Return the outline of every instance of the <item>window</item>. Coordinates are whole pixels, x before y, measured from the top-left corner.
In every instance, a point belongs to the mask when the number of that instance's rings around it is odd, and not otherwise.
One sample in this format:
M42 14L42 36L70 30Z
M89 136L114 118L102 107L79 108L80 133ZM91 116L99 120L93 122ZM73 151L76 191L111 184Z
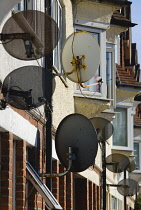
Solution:
M141 170L141 168L140 163L141 165L140 158L141 144L141 142L135 142L134 145L134 151L136 166L137 170Z
M56 22L58 26L59 30L60 36L58 43L58 44L54 50L53 53L53 64L57 69L58 70L61 72L60 54L62 47L62 8L58 0L52 0L52 17Z
M116 198L112 196L112 210L117 210L117 199Z
M87 87L82 90L85 95L92 97L92 96L97 97L106 98L106 31L101 29L102 28L98 29L97 25L95 28L95 24L92 22L87 23L87 21L83 20L76 19L75 22L75 30L86 31L92 34L98 42L100 47L100 65L96 73L90 80L83 84L85 85L89 85L97 83L97 80L96 80L98 76L102 77L102 78L104 82L102 85L98 85ZM81 94L80 91L80 90L76 84L75 94Z
M106 56L106 83L107 89L106 94L107 92L107 98L110 99L115 99L115 87L114 89L115 81L115 77L114 79L115 73L114 75L115 70L115 66L114 53L114 49L107 49ZM113 105L112 103L111 105Z
M116 112L115 118L113 121L113 125L114 129L112 139L112 149L119 150L124 150L126 151L131 150L129 151L133 150L133 116L134 112L133 111L132 104L130 103L126 103L120 102L122 103L118 103L117 108L113 110Z
M21 10L19 11L26 10L30 10L35 9L35 1L33 0L22 0L19 4L14 7L14 10Z
M119 112L119 114L116 114L115 119L113 121L114 130L113 137L113 145L116 146L126 146L126 147L128 146L127 137L127 109L123 108L118 108L114 111Z

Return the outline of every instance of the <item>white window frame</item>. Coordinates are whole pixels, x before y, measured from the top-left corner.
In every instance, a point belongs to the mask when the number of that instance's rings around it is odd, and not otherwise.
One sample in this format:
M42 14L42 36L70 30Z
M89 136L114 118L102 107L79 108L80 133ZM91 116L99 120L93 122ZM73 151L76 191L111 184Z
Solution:
M53 64L58 71L61 72L62 72L60 57L61 57L60 54L62 47L62 30L63 24L62 20L63 10L59 0L52 0L51 3L52 11L51 15L54 20L55 20L58 25L59 30L60 34L60 37L58 43L56 47L53 51ZM58 57L58 64L57 64L58 66L55 65L55 57ZM57 16L56 18L56 14L58 14ZM57 9L57 13L56 11ZM61 16L60 14L61 12Z
M106 30L100 29L95 28L94 25L92 27L88 27L91 25L89 25L90 23L84 25L86 26L81 25L80 27L79 22L75 22L78 23L75 26L75 30L79 30L86 31L90 32L99 33L100 37L99 35L99 43L101 47L102 45L102 48L100 48L100 76L102 77L103 81L106 81ZM98 97L98 98L100 97L102 99L106 99L106 83L104 82L101 86L101 92L82 91L84 95L90 96L91 97L93 96L94 98ZM75 95L82 95L82 93L77 88L77 86L75 86Z
M134 140L134 143L138 143L139 145L139 167L140 169L137 169L132 172L134 173L141 173L141 144L141 140L136 141L138 140Z
M118 104L117 104L116 108L123 108L127 110L127 146L117 146L113 145L113 138L112 141L112 149L117 150L132 151L133 151L133 111L132 104L130 103L120 103Z

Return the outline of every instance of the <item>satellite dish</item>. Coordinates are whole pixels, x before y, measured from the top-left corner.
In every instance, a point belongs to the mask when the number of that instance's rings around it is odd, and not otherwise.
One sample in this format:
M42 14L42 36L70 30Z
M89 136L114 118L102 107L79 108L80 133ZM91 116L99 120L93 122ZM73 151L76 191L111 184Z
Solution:
M45 98L46 98L46 83L47 72L45 69L38 66L25 66L17 69L8 74L3 83L2 90L3 95L8 103L12 106L16 108L24 110L28 110L39 107L40 106L46 102Z
M135 180L131 179L124 179L120 181L117 186L117 189L120 194L124 196L132 196L136 194L139 190L139 186L137 182Z
M30 10L26 10L17 13L13 15L7 21L4 26L2 30L3 39L2 40L3 45L6 51L12 56L18 59L23 60L32 60L40 58L47 55L52 52L52 51L56 46L58 42L59 38L59 32L58 27L56 23L51 17L44 13L39 11ZM13 34L13 38L5 39L9 34ZM17 38L15 40L14 35L14 33ZM26 37L28 33L30 37ZM20 37L22 36L23 38Z
M97 153L98 145L97 137L96 132L93 126L89 120L89 119L84 116L80 114L70 114L62 120L58 127L56 134L55 141L56 150L58 157L60 161L64 167L68 168L68 158L67 156L69 147L72 147L72 155L73 157L72 162L72 166L70 171L75 172L80 172L85 170L89 167L94 164L95 158Z
M135 158L129 156L129 162L130 162L126 170L129 172L131 172L135 170L136 170L136 165Z
M112 136L114 128L113 127L112 123L106 119L105 118L97 117L93 117L95 118L91 118L90 120L95 128L97 132L97 135L98 141L105 141L107 140Z
M127 168L130 163L129 158L126 156L122 154L116 153L114 154L110 154L112 155L107 156L106 161L106 165L107 169L111 171L112 172L116 173L120 173L127 169Z
M61 60L63 69L69 79L74 82L78 83L82 83L87 81L91 79L95 74L98 68L100 60L100 48L97 41L94 36L87 32L83 31L77 31L69 36L66 41L63 48L62 53Z

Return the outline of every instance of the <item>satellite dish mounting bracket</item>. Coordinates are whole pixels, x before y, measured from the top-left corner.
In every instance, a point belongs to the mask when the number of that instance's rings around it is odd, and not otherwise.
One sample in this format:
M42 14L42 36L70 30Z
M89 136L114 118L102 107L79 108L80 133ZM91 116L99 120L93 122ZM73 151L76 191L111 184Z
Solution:
M30 34L28 33L18 33L6 34L2 34L1 32L0 36L0 40L3 41L9 40L20 39L26 40L27 39L31 39L32 38Z
M7 105L7 103L4 99L0 99L0 110L5 110Z
M64 176L69 172L70 172L72 164L73 154L73 148L71 147L69 147L68 158L68 167L66 171L62 173L56 173L44 174L44 173L39 175L42 177L51 177L49 178L60 177Z

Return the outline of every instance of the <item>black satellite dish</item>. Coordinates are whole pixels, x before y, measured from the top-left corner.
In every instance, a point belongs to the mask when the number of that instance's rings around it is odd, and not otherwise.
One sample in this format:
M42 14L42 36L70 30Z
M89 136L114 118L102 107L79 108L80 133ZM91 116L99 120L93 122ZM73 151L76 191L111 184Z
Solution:
M52 51L56 46L58 42L59 38L59 31L58 27L56 23L51 17L44 13L39 11L29 10L25 10L27 11L22 11L15 14L10 17L5 24L2 30L2 42L5 49L10 55L18 59L25 60L32 60L40 58L47 55L52 52Z
M139 186L137 182L135 180L131 179L124 179L120 181L117 186L117 189L120 194L124 196L132 196L136 194L139 190Z
M98 145L97 137L96 132L92 124L89 120L89 119L84 116L80 114L70 114L62 120L58 127L56 134L55 141L56 150L58 157L60 161L64 167L68 168L68 158L67 154L68 154L69 147L72 147L72 163L71 170L69 171L76 172L80 172L85 170L89 167L94 164L95 158L97 153Z
M97 133L97 137L98 141L103 142L101 141L105 141L107 140L112 136L114 128L113 127L112 123L106 119L105 118L97 117L93 117L95 118L91 118L90 120L95 128Z
M28 110L39 107L40 106L44 104L45 104L46 100L45 101L46 95L46 86L45 81L46 83L47 72L45 69L38 66L24 66L13 71L9 74L8 74L3 83L2 89L3 97L4 95L6 101L12 106L16 108L24 110Z
M128 157L122 154L116 153L114 154L110 154L112 155L107 156L106 161L106 165L107 169L111 171L112 172L116 173L120 173L127 169L128 165L129 167L130 162Z

